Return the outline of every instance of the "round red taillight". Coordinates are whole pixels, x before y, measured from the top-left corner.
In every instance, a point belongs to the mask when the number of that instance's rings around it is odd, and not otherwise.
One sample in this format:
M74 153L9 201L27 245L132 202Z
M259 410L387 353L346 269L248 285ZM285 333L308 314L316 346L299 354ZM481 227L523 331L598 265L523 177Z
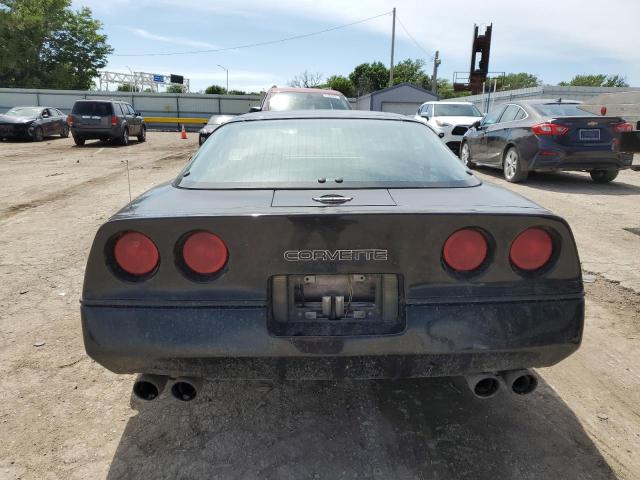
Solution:
M469 272L474 270L481 266L487 257L488 249L487 241L484 235L477 230L473 229L463 229L457 231L450 236L446 241L443 248L443 257L445 262L451 269L461 272Z
M123 270L129 274L136 276L143 276L152 272L157 266L159 259L159 252L153 241L143 234L138 232L127 232L118 238L114 247L114 255L117 265Z
M539 269L548 263L553 253L553 242L549 233L541 228L530 228L520 233L512 243L510 251L510 260L518 269L529 271L534 271Z
M182 255L184 262L189 269L198 274L203 275L211 275L216 273L222 269L226 263L228 258L228 251L226 246L222 239L211 233L202 231L191 234L184 243L182 249Z

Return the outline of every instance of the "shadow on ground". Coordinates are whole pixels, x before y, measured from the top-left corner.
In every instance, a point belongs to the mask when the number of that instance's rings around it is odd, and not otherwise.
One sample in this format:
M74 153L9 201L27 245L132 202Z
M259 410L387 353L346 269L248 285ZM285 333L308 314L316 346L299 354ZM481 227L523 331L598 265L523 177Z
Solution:
M472 398L461 379L423 379L394 381L258 383L252 382L208 383L195 401L183 404L165 394L150 404L138 405L138 413L127 424L109 471L108 479L317 479L467 479L471 480L530 479L615 479L614 475L571 411L549 386L542 382L538 391L524 398L502 392L494 399L482 401Z
M618 179L608 184L598 184L594 182L588 174L583 174L568 172L547 173L545 172L531 172L526 180L519 185L532 188L555 192L566 193L603 195L640 195L640 187L635 185L626 183ZM503 175L501 170L484 167L478 167L477 171L490 177L497 179L503 179Z

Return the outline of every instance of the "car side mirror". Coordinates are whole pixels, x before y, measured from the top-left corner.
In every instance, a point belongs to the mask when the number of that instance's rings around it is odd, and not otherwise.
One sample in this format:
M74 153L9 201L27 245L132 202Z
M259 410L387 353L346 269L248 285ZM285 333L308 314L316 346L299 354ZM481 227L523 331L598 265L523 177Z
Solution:
M251 106L249 112L258 112L262 111L262 107L258 106Z
M428 114L424 113L420 113L419 115L426 120L429 120L429 118Z
M472 123L470 127L476 129L478 129L480 127L480 123L481 123L479 119L477 122L476 120L473 124Z
M135 116L143 116L141 112L137 111L135 112Z

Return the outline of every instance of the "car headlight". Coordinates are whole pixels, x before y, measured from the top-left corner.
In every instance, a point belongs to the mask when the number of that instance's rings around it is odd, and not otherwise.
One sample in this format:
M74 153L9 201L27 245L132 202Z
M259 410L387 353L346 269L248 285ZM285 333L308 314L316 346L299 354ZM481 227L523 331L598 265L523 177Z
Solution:
M436 124L440 127L448 127L452 126L452 124L442 121L436 120Z

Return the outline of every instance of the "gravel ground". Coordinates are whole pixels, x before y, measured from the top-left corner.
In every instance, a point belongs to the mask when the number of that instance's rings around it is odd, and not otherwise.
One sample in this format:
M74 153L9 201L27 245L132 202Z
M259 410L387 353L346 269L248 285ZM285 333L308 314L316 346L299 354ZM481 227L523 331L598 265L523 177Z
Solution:
M543 380L537 392L523 399L504 393L486 403L473 399L459 379L396 381L255 383L247 382L209 382L195 401L185 405L165 396L146 406L130 400L133 376L114 376L86 357L81 340L78 303L87 253L97 227L129 199L125 161L129 162L133 196L175 175L197 146L194 134L185 142L175 133L150 133L148 143L121 148L92 143L77 149L69 139L51 139L42 143L0 142L0 175L5 179L0 197L0 479L127 479L131 478L292 479L372 478L377 479L640 479L640 254L640 237L623 228L639 228L640 172L623 172L616 183L599 187L582 174L533 175L527 184L507 186L566 217L575 232L585 270L595 273L587 285L587 317L583 348L555 367L539 370ZM480 170L480 178L503 184L496 172Z

